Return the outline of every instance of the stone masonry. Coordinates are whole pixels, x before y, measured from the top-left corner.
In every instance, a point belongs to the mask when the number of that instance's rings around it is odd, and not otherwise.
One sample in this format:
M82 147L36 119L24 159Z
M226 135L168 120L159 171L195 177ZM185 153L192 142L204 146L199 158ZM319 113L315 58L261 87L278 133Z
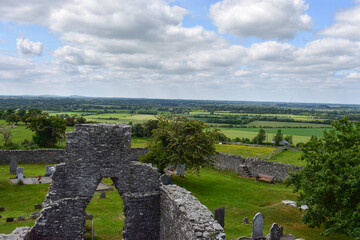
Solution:
M85 124L76 126L73 132L67 134L66 138L65 159L64 163L56 165L56 169L52 177L52 183L46 197L39 218L24 239L85 239L85 224L86 215L85 210L91 199L98 185L103 177L111 177L124 203L124 209L125 221L123 231L123 239L159 239L160 229L160 201L159 176L156 170L149 165L130 161L131 141L130 126L122 124Z

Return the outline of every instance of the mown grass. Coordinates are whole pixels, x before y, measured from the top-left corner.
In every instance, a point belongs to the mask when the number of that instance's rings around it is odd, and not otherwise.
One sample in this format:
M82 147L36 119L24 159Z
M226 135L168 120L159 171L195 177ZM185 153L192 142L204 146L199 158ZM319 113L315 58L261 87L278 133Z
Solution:
M332 239L320 235L321 230L309 228L300 222L302 213L296 208L282 204L281 200L296 200L297 195L292 192L292 188L286 188L284 184L276 184L272 185L267 183L257 182L253 179L245 179L237 177L236 174L227 172L210 169L202 169L200 177L193 175L191 176L187 175L184 179L174 175L173 182L187 189L214 213L214 208L225 207L225 227L226 239L235 239L241 236L251 236L252 224L242 224L243 217L247 217L251 221L256 213L260 212L265 216L264 233L268 233L271 225L275 222L284 227L284 233L293 235L299 238L303 238L309 240L315 239L319 240ZM334 236L339 240L345 240L350 239L345 236Z
M190 191L205 205L213 212L215 208L225 206L225 231L228 239L236 238L240 236L251 236L252 224L242 224L242 219L247 216L250 221L257 212L262 212L265 217L265 223L264 232L269 232L272 223L276 222L285 228L285 232L306 239L317 239L321 240L330 239L320 236L320 229L311 229L300 223L301 212L295 208L281 204L283 199L295 200L297 195L293 193L291 188L287 188L282 184L271 185L263 182L256 182L252 179L242 179L232 173L205 168L201 170L201 176L188 175L184 178L174 177L174 182ZM48 190L49 184L25 185L11 185L8 177L15 177L9 173L9 164L1 164L0 169L0 206L5 206L6 211L1 213L0 224L0 233L10 233L18 226L32 226L35 222L28 219L30 212L34 211L34 204L42 203ZM124 219L123 210L123 204L118 191L107 191L106 199L100 199L97 191L85 210L94 216L95 239L103 239L110 240L121 239L121 233ZM25 176L36 176L45 172L45 164L20 164L25 170ZM25 216L28 220L10 223L5 222L6 217L16 217ZM102 180L107 184L111 184L111 180L107 178ZM337 236L337 239L345 240L350 239L343 236ZM86 226L90 231L91 221L87 221ZM92 236L89 230L88 239Z
M265 147L248 146L232 144L220 144L222 145L217 144L216 147L216 151L218 152L222 152L227 154L231 154L246 157L253 157L262 154L268 154L272 151L276 149L277 148L264 146Z
M309 140L311 136L322 136L324 129L320 128L279 128L285 136L286 135L292 135L293 137L293 143L295 144L299 142L303 142L305 143ZM235 137L253 139L258 133L260 129L261 128L229 128L219 127L220 130L228 137L232 139L237 138ZM266 133L266 137L265 142L271 142L273 138L273 137L276 133L278 128L274 128L270 129L268 128L264 128L264 129Z
M296 151L288 150L280 153L268 160L270 161L277 162L299 166L305 166L306 164L306 162L300 160L300 159L302 152L300 151Z
M286 122L266 121L255 121L247 124L246 125L246 126L251 127L257 127L255 128L263 127L282 128L295 128L299 127L306 128L322 128L326 127L329 128L332 126L328 124L318 124L312 123L292 122Z

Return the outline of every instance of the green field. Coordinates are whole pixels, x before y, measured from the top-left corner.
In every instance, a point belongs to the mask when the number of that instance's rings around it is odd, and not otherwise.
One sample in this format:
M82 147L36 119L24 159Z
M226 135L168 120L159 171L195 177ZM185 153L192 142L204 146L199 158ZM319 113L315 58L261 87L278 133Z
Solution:
M285 122L267 121L256 121L246 124L247 127L255 127L257 128L262 127L281 128L300 128L298 127L305 128L325 128L325 127L329 128L332 126L328 124L320 124L310 123L290 122Z
M310 138L312 136L322 136L323 130L324 129L318 128L282 128L282 133L285 135L293 135L293 143L295 144L299 142L307 142ZM228 137L232 139L237 138L235 137L253 139L258 133L260 129L261 128L228 128L220 127L219 129ZM277 128L273 128L275 129L264 129L267 135L267 139L264 141L268 142L271 142L274 135L276 134Z
M283 151L270 159L269 160L269 161L278 162L286 164L290 164L298 166L305 166L306 164L306 162L300 160L300 159L302 152L300 151L296 151L286 150L288 151Z
M320 229L311 229L300 223L301 212L297 209L290 206L282 205L281 200L295 200L297 195L293 193L291 188L287 188L282 184L271 184L260 182L256 182L252 179L245 179L237 177L234 173L209 169L202 169L200 177L193 175L188 175L184 178L174 177L174 183L186 188L213 212L215 208L225 206L225 231L228 240L242 236L251 236L252 224L245 225L241 223L244 217L248 217L250 221L257 212L263 213L265 217L264 233L268 233L272 223L276 222L284 227L284 233L290 233L299 238L324 240L329 239L320 235ZM30 212L34 211L34 204L42 203L48 190L49 184L25 185L11 185L8 177L14 177L14 174L9 174L9 164L0 164L0 205L5 206L6 211L1 213L0 226L0 233L9 233L19 226L33 226L34 220L28 220ZM107 191L107 196L104 200L99 198L99 193L95 193L86 211L94 215L95 239L103 239L110 240L121 239L121 233L124 219L122 201L117 191ZM45 174L45 164L19 164L19 166L24 167L26 176L35 176ZM17 219L18 216L25 216L27 220L18 222L9 223L5 222L6 217L13 217ZM337 240L346 240L351 239L343 236L337 236ZM106 183L111 184L111 179L102 179ZM91 221L87 221L87 229L91 225ZM90 235L89 231L88 240Z
M268 147L264 146L265 147L248 146L231 144L225 144L219 145L218 143L216 146L216 151L219 152L223 152L223 153L236 155L244 157L254 157L263 154L268 154L277 148L272 147Z

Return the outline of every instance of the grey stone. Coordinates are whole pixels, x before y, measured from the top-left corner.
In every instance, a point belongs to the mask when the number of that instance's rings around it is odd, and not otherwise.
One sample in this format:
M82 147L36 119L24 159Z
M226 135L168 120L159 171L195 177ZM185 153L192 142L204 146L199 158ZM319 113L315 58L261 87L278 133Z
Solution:
M273 224L270 230L270 240L280 240L282 233L281 235L281 230L277 223L273 223Z
M14 220L14 218L12 217L8 217L7 219L6 217L6 222L13 222Z
M31 212L29 218L31 219L35 219L39 217L40 216L40 212Z
M296 237L292 236L294 235L288 234L290 235L286 235L282 236L281 240L296 240Z
M1 212L5 211L5 207L3 206L0 207L0 212Z
M249 224L249 221L247 217L246 217L244 218L243 219L243 223L245 224Z
M224 228L225 218L225 207L223 207L215 209L215 220L217 220L220 225Z
M17 182L19 185L23 185L24 183L24 179L23 172L22 174L21 172L17 174L17 180L18 178Z
M280 226L280 236L283 236L283 231L284 227L282 226Z
M22 177L25 177L24 172L24 168L22 167L18 167L16 171L17 176L15 177L19 178L19 174L22 174Z
M186 165L184 164L180 165L179 164L176 168L176 175L181 176L185 176Z
M172 175L171 175L164 174L160 176L160 181L163 183L161 184L168 185L172 184Z
M44 177L45 176L51 176L55 171L55 166L53 165L47 165L45 166L46 168Z
M13 158L10 162L10 174L16 174L17 172L17 161L14 159Z
M259 212L254 216L253 221L253 226L252 233L251 237L255 238L258 237L263 237L263 232L264 220L264 216Z
M42 209L42 204L34 204L34 209Z
M7 239L16 240L20 240L24 239L25 236L30 229L30 227L18 227L20 228L16 228L12 233L6 235L2 234L0 234L0 239L9 240Z
M106 191L101 191L100 196L101 199L105 199L106 197Z
M17 220L20 221L24 221L25 219L25 217L23 216L19 216Z

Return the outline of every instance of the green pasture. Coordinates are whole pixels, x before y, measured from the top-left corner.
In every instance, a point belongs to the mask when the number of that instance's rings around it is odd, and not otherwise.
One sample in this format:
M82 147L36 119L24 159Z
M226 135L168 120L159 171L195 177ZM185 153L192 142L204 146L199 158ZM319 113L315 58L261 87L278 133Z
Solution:
M263 213L265 217L264 233L268 233L273 221L283 226L286 234L290 233L299 238L324 240L331 239L320 235L320 230L309 228L300 222L302 212L293 207L281 204L281 200L295 200L297 195L293 193L291 188L287 188L282 184L270 184L262 182L257 182L253 179L245 179L237 177L235 173L205 168L201 170L201 176L188 175L184 178L174 176L173 181L188 190L213 212L215 208L225 206L225 232L228 239L234 239L240 236L251 236L252 224L242 224L242 218L247 217L251 220L257 212ZM42 203L48 190L49 184L23 185L11 185L8 177L14 177L14 174L9 174L9 164L0 164L0 205L5 206L6 211L1 213L0 224L0 233L8 234L17 227L34 225L34 220L29 220L30 213L35 211L34 204ZM117 191L106 191L106 199L99 199L99 193L96 192L86 210L94 216L95 239L103 239L110 240L121 239L121 234L124 218L122 201ZM45 164L19 164L19 166L24 167L26 176L36 176L45 174ZM26 216L26 221L4 222L8 216L16 218L20 216ZM88 240L91 236L91 221L87 221ZM351 239L343 236L335 236L339 240L346 240ZM107 184L111 184L111 180L107 178L102 180Z
M155 119L155 115L137 114L117 113L110 113L106 114L102 114L83 116L89 121L103 122L118 123L126 123L131 122L134 124L139 123L143 123L151 119ZM113 118L116 120L111 120L111 118Z
M246 125L246 126L251 127L255 127L257 128L262 127L281 128L326 128L324 127L329 128L332 126L328 124L320 124L310 123L290 122L285 122L265 121L255 121L247 124Z
M306 164L306 162L300 160L301 155L302 153L301 151L297 151L287 150L288 151L283 151L270 159L267 161L279 162L281 163L294 165L299 166L305 166Z
M322 136L323 130L322 128L281 128L283 134L286 135L293 135L293 143L295 144L299 142L307 142L310 138L312 136ZM232 139L237 138L235 137L253 139L258 133L260 129L261 128L229 128L219 127L222 133L223 133L228 137ZM277 128L270 129L266 128L264 129L265 131L267 136L265 140L267 142L271 142L273 138L277 131Z
M219 152L241 156L246 157L254 157L258 155L264 154L268 154L277 148L265 146L264 147L248 146L233 144L217 144L216 147L216 151Z

